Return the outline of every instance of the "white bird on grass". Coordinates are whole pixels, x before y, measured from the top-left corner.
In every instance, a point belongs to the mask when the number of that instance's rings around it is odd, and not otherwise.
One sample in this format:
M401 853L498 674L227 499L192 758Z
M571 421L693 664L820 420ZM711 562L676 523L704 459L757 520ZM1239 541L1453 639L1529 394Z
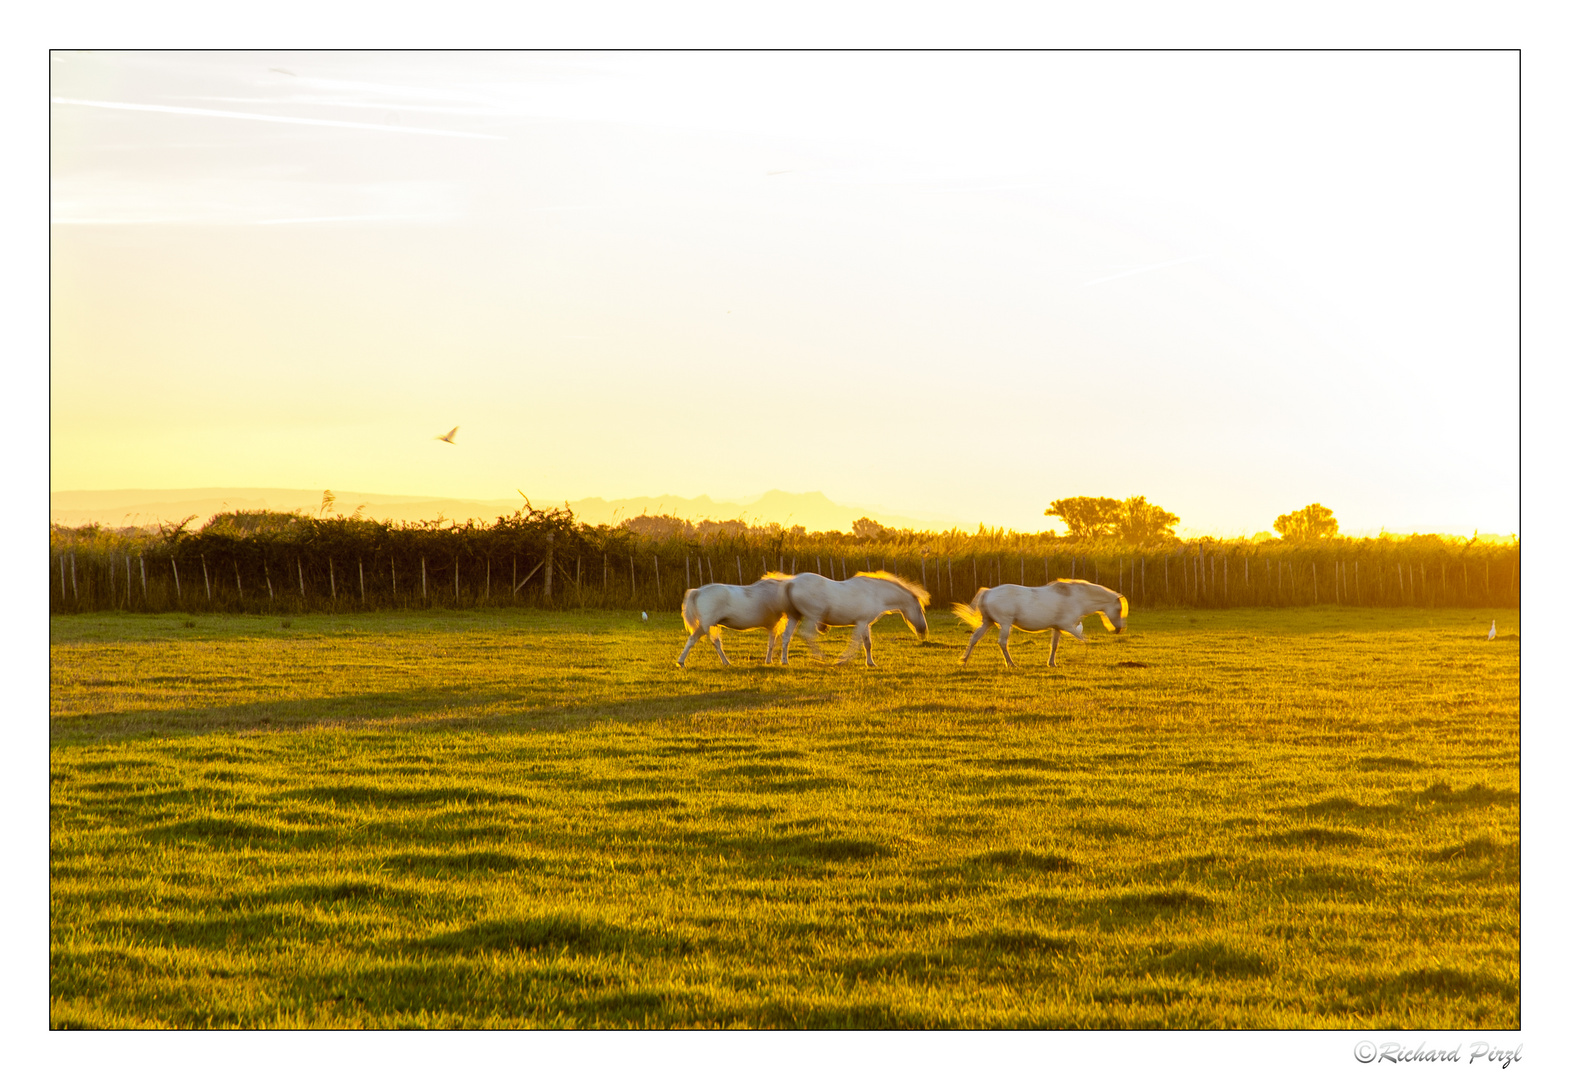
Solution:
M648 618L646 610L642 614L642 620L647 622Z
M1490 629L1487 636L1487 640L1491 641L1495 639L1496 635L1496 620L1491 620Z
M454 445L456 432L459 428L456 426L444 435L434 436L435 440L442 441Z

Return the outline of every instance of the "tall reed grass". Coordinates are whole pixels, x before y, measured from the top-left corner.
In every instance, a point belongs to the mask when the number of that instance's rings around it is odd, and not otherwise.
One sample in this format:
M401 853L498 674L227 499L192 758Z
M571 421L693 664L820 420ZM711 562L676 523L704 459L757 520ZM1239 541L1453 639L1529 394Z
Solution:
M971 599L977 589L1004 583L1035 585L1070 577L1095 581L1125 594L1136 608L1338 605L1478 607L1519 604L1519 543L1489 544L1435 536L1334 539L1303 543L1211 539L1141 548L1110 541L1090 542L1000 530L886 533L875 539L842 534L736 529L654 538L623 527L584 525L568 511L527 511L486 523L396 523L341 517L318 518L257 512L219 515L197 531L182 523L153 530L51 527L49 552L51 613L112 610L256 613L491 606L677 609L685 589L710 582L749 583L768 571L817 572L839 580L865 570L889 570L926 586L936 606Z

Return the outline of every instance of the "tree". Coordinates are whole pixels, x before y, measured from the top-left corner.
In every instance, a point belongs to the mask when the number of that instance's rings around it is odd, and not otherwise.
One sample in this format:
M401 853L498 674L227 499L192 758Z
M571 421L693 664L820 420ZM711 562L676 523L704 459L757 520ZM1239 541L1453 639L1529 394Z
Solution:
M1067 525L1072 539L1091 539L1113 537L1135 544L1142 545L1175 538L1173 527L1180 521L1179 517L1151 503L1143 496L1132 496L1123 500L1104 497L1075 497L1056 500L1047 508L1046 515L1061 518Z
M1045 512L1046 516L1060 518L1067 525L1070 537L1076 539L1089 539L1110 536L1117 521L1117 514L1121 505L1118 500L1104 497L1080 497L1060 498L1050 504Z
M1313 503L1297 511L1279 516L1274 523L1274 529L1283 539L1291 541L1309 541L1337 536L1338 524L1331 510L1317 503Z
M1174 526L1181 520L1178 516L1148 502L1144 496L1134 496L1125 500L1119 505L1115 529L1118 538L1137 545L1151 544L1162 540L1175 539Z
M880 539L885 536L886 530L880 523L872 519L864 517L853 522L852 529L854 536L860 539Z

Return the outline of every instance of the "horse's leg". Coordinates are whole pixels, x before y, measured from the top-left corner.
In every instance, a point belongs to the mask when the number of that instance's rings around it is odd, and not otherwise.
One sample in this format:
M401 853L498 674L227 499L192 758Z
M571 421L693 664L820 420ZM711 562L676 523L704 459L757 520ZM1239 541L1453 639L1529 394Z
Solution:
M778 633L777 626L772 626L768 628L768 641L765 655L764 664L768 665L772 660Z
M1061 637L1061 631L1054 627L1051 631L1051 648L1049 656L1049 667L1055 666L1055 659Z
M853 625L849 643L844 651L835 663L842 664L849 662L861 646L861 636L864 624L857 623Z
M1012 622L1005 619L1000 621L998 643L1007 664L1011 668L1017 666L1008 650L1008 640L1012 627Z
M788 665L788 648L798 622L796 618L787 616L785 627L782 637L780 657L781 666Z
M862 636L862 640L865 651L866 662L868 667L875 667L876 665L872 658L872 646L871 623L858 624L858 629Z
M711 643L715 649L724 665L729 667L730 663L722 647L721 640L721 636L716 629L710 636Z
M678 668L684 667L684 662L693 646L703 634L701 627L700 629L693 631L686 643L677 661Z
M975 630L970 638L965 652L960 662L963 665L967 663L972 651L974 647L989 629L989 621L984 618L982 622Z

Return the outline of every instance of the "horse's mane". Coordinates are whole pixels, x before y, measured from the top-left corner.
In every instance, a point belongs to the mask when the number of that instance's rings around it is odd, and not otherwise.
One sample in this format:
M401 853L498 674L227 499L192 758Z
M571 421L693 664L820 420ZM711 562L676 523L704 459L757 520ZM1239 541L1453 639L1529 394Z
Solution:
M774 571L768 571L758 580L791 580L795 575Z
M886 580L890 581L898 585L918 598L922 605L928 604L930 600L930 595L926 589L896 574L887 571L880 570L876 571L859 571L853 576Z

